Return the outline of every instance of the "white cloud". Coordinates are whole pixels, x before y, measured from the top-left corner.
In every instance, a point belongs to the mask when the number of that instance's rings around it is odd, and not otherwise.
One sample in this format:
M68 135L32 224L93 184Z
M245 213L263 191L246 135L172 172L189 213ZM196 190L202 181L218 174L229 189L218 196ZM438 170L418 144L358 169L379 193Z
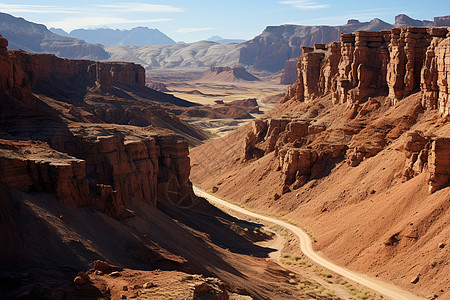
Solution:
M58 6L33 5L24 5L10 4L0 3L0 11L7 13L59 13L57 14L65 13L70 14L77 13L81 13L81 10L76 8L66 8Z
M310 10L326 8L330 6L331 5L325 4L320 4L316 2L312 1L304 0L299 0L295 1L282 1L278 3L284 4L291 5L296 8L303 10Z
M98 16L94 17L70 18L68 18L58 21L49 22L45 22L45 25L50 28L51 27L63 28L64 30L69 31L80 28L81 27L85 28L103 26L113 24L135 24L133 23L141 24L163 22L170 21L173 19L158 19L132 20L119 17L105 17Z
M184 9L168 5L151 4L141 3L121 3L105 5L92 5L76 7L68 7L53 5L32 5L10 4L0 3L0 11L8 13L40 13L44 14L55 13L87 13L94 12L99 14L120 13L130 13L134 12L145 13L166 13L183 12Z
M91 6L114 11L127 12L180 12L184 11L184 9L167 5L150 4L140 3L116 3L118 4L98 5L93 5Z
M76 1L73 7L67 7L61 4L49 5L36 5L6 4L0 2L0 11L13 14L18 13L27 13L43 15L33 19L50 27L62 28L67 31L70 31L77 28L95 27L106 26L116 24L142 24L172 21L172 18L167 18L167 14L175 13L184 11L184 9L169 5L141 3L127 3L123 2L119 3L100 5L94 4L77 6ZM75 14L69 17L67 14ZM50 19L47 15L51 15Z
M194 28L189 27L185 28L179 28L175 31L177 32L182 33L189 33L205 31L213 30L216 28Z

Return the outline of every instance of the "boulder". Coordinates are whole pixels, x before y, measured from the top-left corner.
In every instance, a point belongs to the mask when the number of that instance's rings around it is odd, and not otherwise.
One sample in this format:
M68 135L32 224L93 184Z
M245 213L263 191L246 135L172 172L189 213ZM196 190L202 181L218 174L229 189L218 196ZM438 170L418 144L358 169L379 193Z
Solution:
M114 271L121 271L122 269L121 267L115 266L108 263L100 260L96 260L94 263L94 270L96 270L101 271L106 273L110 273Z

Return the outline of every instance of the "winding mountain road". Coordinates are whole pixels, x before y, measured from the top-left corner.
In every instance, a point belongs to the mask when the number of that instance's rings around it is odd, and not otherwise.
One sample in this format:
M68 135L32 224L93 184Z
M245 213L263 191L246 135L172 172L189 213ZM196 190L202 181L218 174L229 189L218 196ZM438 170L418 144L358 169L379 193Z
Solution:
M398 287L382 281L360 274L337 265L324 258L313 250L311 240L307 233L295 226L286 222L270 217L251 212L245 209L227 202L204 191L195 186L193 187L195 194L206 199L212 204L222 206L247 216L260 219L283 227L294 233L299 238L301 251L312 261L317 264L351 280L367 287L390 299L401 300L422 300L425 298L421 298Z

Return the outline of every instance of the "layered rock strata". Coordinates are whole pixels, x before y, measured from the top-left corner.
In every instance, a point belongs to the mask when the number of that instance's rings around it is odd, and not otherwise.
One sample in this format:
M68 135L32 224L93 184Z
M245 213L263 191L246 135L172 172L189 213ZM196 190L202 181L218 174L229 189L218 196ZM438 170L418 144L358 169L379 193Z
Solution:
M109 89L118 84L145 86L145 71L143 67L132 63L100 63L95 61L62 59L50 54L31 54L21 51L8 51L6 47L8 46L8 41L0 36L0 93L5 94L28 103L32 102L32 90L41 91L51 84L63 82L78 87L100 86L105 89Z
M129 63L101 63L90 61L73 61L46 54L28 54L22 51L6 51L7 40L0 37L0 115L2 116L0 134L6 138L0 141L0 184L30 192L47 192L53 195L63 204L78 207L92 206L99 210L117 218L125 217L131 213L127 208L132 203L143 202L155 208L157 201L170 201L175 204L190 205L193 195L189 175L190 168L188 146L187 142L174 134L161 132L152 127L140 127L111 124L82 123L87 119L82 115L89 115L85 110L69 115L75 123L65 120L66 112L61 113L45 104L32 93L47 89L51 83L61 83L73 91L82 91L81 87L99 87L107 90L117 85L145 87L145 75L143 67ZM73 99L63 96L59 105L69 113L83 106L89 106L84 102L78 103ZM92 107L94 114L105 109Z
M407 27L409 28L395 28L390 31L345 33L341 35L341 43L317 44L313 47L302 47L303 53L297 60L298 79L288 90L282 101L311 102L321 96L328 96L333 104L344 104L348 107L345 113L348 119L344 133L351 139L342 143L338 154L324 155L326 151L317 151L311 146L299 148L311 139L304 136L293 145L286 143L287 150L277 149L269 145L280 145L280 138L268 134L262 139L258 136L256 128L265 126L258 125L247 136L244 156L246 160L274 150L280 161L280 168L286 185L292 185L296 188L309 178L315 176L313 170L317 163L324 160L317 159L320 152L330 162L330 158L343 158L351 166L357 166L365 159L375 156L416 122L417 115L424 110L438 110L444 121L449 114L449 84L448 79L450 67L449 61L450 45L449 32L447 28ZM410 140L405 147L408 161L404 171L404 178L408 180L425 171L428 173L429 190L433 192L449 185L447 154L448 140L445 136L425 137L419 134L408 135ZM363 129L367 120L364 116L380 110L385 104L376 99L388 99L387 105L397 105L405 98L417 92L422 100L411 106L412 110L404 115L402 120L397 120L395 125ZM266 152L259 152L257 144L267 140L268 146ZM276 133L287 131L287 124L283 126ZM327 149L333 149L336 145L329 144ZM416 95L407 101L417 101ZM286 124L293 121L283 120ZM295 135L286 133L296 139ZM410 144L415 146L411 149Z
M190 205L193 198L189 176L190 169L187 142L174 136L150 136L146 134L137 135L130 132L116 132L121 128L107 128L92 127L94 135L86 135L86 128L77 129L73 136L65 136L50 139L48 143L37 141L18 142L7 140L0 140L0 166L1 170L0 183L29 192L47 192L53 194L61 203L75 207L83 207L92 206L116 218L124 217L131 214L127 209L131 203L143 202L155 208L157 202L169 201L176 204Z
M325 144L318 144L310 146L305 146L319 134L327 129L324 125L313 125L308 121L297 119L283 118L281 119L260 119L253 122L252 130L248 132L245 142L244 153L244 160L248 161L254 158L259 158L269 153L274 151L275 158L278 160L278 170L281 171L283 184L282 193L286 193L292 189L297 189L303 185L311 179L318 178L327 167L333 160L343 156L348 147L341 143L335 143L331 145Z
M350 106L366 101L369 97L388 96L394 105L407 96L420 89L423 94L423 106L427 109L438 109L444 116L449 114L449 84L447 80L450 68L447 62L450 41L447 28L435 28L409 27L407 28L394 28L390 31L345 33L341 35L341 42L336 42L324 45L319 43L313 47L303 47L303 53L298 59L297 65L298 73L298 79L289 89L283 101L294 99L298 101L310 101L319 96L331 94L335 104L346 104Z
M20 51L11 51L11 59L15 62L20 65L23 70L30 78L32 86L34 87L43 81L54 80L55 78L78 82L83 82L87 84L95 83L101 85L107 89L112 88L114 84L135 84L145 86L145 71L143 67L139 65L131 63L117 63L113 62L109 63L84 60L76 60L62 59L50 54L39 54L35 55Z
M403 172L403 176L407 181L423 172L427 171L428 175L428 183L429 191L434 192L449 185L450 179L450 138L446 137L438 137L426 136L420 131L415 131L408 133L406 142L404 146L405 154L407 161Z
M89 183L86 177L86 166L85 161L51 149L46 143L37 141L22 141L0 140L0 179L0 183L29 192L34 191L46 191L56 196L62 204L73 206L86 206L90 204L89 195Z

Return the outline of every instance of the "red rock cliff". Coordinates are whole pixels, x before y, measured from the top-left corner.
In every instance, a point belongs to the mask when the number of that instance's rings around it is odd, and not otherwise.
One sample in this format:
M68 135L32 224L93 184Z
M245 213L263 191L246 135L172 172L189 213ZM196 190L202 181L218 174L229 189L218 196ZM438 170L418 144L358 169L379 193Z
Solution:
M31 81L33 88L41 81L51 80L55 78L63 78L69 80L76 80L76 82L85 82L89 85L99 84L106 89L110 88L115 84L132 84L145 85L145 71L142 66L131 63L111 62L99 62L84 60L75 60L63 59L50 54L31 54L20 51L10 51L11 59L17 63L27 74Z
M336 42L325 45L321 44L314 47L304 47L302 56L298 58L297 66L298 70L298 79L289 89L283 101L294 99L298 101L310 101L316 97L328 94L332 95L334 103L351 105L364 102L369 97L388 95L394 105L401 100L419 89L422 91L424 109L438 109L445 116L449 114L449 84L447 80L450 68L447 62L450 42L447 28L437 28L409 27L407 28L395 28L390 31L345 33L341 35L341 42Z
M0 135L6 138L0 141L0 183L26 191L48 192L55 196L62 204L78 207L92 206L116 218L125 217L131 213L127 208L134 203L143 202L155 207L157 202L169 201L181 205L190 205L194 199L189 177L190 169L188 143L172 133L162 133L151 127L141 127L113 124L89 124L78 120L74 123L64 119L32 94L39 87L43 88L52 81L110 88L118 84L145 86L145 72L141 66L130 63L104 63L77 60L73 61L46 54L30 54L20 51L6 51L7 40L0 37L0 115L5 119L1 121ZM40 129L29 128L42 125ZM25 123L22 118L30 118Z
M20 100L25 103L32 103L31 88L27 80L25 72L13 62L8 53L7 47L8 45L8 40L0 36L0 92L3 96L7 96L16 98Z
M78 207L92 206L117 218L128 216L127 209L133 203L144 202L154 207L159 202L167 201L184 206L192 204L193 199L192 187L189 178L190 168L187 142L174 136L152 136L147 133L140 133L125 131L120 133L121 128L110 125L106 128L98 126L84 127L73 129L74 136L63 136L51 139L48 143L37 141L24 141L0 140L0 183L26 191L38 191L51 193L63 204Z

